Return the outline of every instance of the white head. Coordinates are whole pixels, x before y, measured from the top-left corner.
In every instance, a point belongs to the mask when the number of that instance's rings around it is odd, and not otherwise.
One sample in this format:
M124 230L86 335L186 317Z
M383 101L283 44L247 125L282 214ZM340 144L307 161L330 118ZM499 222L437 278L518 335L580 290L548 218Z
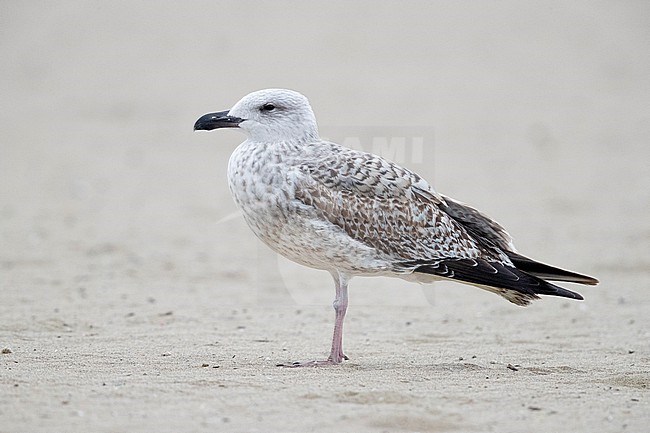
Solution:
M195 123L194 130L208 130L229 127L240 127L252 140L261 142L280 141L305 142L318 140L318 131L315 116L306 97L295 91L283 89L265 89L248 94L235 104L233 108L228 111L206 114Z

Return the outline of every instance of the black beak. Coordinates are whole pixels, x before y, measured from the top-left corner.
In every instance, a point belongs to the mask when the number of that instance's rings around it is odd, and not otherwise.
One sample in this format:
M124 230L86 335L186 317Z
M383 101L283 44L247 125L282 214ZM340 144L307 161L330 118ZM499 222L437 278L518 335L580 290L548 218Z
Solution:
M221 111L223 112L209 113L199 118L194 125L194 130L211 130L221 128L236 128L245 119L237 118L239 117L228 116L229 111Z

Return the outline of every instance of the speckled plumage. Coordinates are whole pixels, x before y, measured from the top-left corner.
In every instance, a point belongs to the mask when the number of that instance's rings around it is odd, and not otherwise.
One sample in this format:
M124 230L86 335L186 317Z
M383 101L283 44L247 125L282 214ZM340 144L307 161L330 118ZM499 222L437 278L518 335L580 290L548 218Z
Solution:
M485 255L495 259L508 261L505 255L490 251L482 252L478 244L451 218L438 207L444 200L417 174L374 155L348 149L333 143L319 141L300 146L284 142L261 145L248 139L236 149L229 162L228 176L230 189L247 222L258 237L279 253L299 263L325 270L337 269L353 275L359 275L396 272L401 275L408 270L402 264L415 260L433 261L445 258L475 258Z
M320 140L313 113L306 98L296 92L279 89L269 89L247 95L229 111L205 116L198 120L195 129L212 129L236 124L249 136L232 154L228 167L228 179L230 190L247 223L258 237L275 251L300 264L329 271L337 284L337 327L342 328L341 299L347 307L347 282L355 275L385 275L423 282L444 278L469 283L501 295L513 303L525 305L542 293L581 299L580 295L549 283L541 278L596 284L592 278L538 263L518 254L508 233L497 223L475 209L437 193L426 181L413 172L375 155L346 148L337 144ZM340 362L344 357L336 329L329 361Z

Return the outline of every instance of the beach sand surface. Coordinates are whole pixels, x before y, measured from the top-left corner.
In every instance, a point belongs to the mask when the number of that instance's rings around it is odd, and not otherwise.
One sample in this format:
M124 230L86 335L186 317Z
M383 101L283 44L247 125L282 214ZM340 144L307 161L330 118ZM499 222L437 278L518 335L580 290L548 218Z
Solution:
M0 432L331 432L548 432L553 431L646 432L650 423L650 145L649 6L638 2L328 2L63 2L2 2L0 12ZM322 358L328 354L333 322L333 284L328 273L303 268L273 254L255 238L238 215L227 188L225 171L229 155L244 136L236 130L193 133L192 123L203 113L227 109L246 93L265 87L289 87L309 96L325 137L384 155L420 173L441 192L483 210L508 228L521 252L542 261L598 277L598 287L566 286L583 294L584 302L547 297L524 309L476 288L448 282L422 286L388 278L353 279L343 347L350 360L331 368L278 369L276 363Z

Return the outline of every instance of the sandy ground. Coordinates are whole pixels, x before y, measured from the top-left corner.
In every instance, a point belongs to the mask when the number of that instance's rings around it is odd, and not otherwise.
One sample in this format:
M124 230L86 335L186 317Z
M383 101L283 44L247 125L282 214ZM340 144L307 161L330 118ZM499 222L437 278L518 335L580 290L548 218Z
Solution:
M0 3L0 348L0 402L0 432L354 431L359 432L547 432L551 431L646 432L650 421L650 176L647 169L650 156L650 8L641 2L421 2L260 3L259 2L4 2ZM205 112L226 109L249 91L267 87L292 87L310 96L324 135L369 150L383 151L431 180L440 191L481 208L508 227L522 253L601 278L600 287L578 288L585 302L546 298L527 308L516 307L491 294L457 284L415 285L391 279L353 280L344 344L351 359L337 368L281 369L275 363L326 356L331 332L333 286L327 274L298 267L268 252L238 218L224 179L228 155L243 138L235 131L192 134L192 123Z

